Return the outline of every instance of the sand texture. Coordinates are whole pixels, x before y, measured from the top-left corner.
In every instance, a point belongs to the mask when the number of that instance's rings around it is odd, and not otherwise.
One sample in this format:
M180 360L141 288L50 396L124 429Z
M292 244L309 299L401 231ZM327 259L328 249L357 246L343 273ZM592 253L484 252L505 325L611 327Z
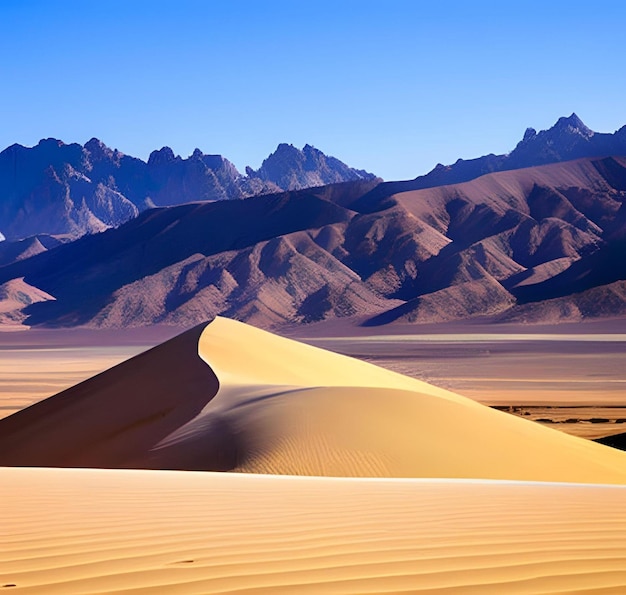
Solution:
M58 594L123 593L313 593L338 594L395 593L527 594L534 593L623 593L626 588L626 487L439 480L340 479L181 472L60 469L0 469L1 503L10 513L2 520L4 533L0 566L0 585L17 585L6 592Z
M167 435L197 415L216 392L218 383L210 368L197 357L197 346L204 324L90 379L0 421L0 458L8 465L76 466L134 466L134 461L144 458L154 444L155 437Z
M353 477L472 478L626 484L626 453L579 439L487 407L453 393L373 365L273 335L238 322L218 317L204 328L198 327L89 381L0 421L0 465L175 469Z

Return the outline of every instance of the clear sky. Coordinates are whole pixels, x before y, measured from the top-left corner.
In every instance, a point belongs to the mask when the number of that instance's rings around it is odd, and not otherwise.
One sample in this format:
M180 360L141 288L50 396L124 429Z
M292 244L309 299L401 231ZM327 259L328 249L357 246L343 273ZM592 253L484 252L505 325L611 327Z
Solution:
M205 153L222 153L242 171L247 164L255 168L282 141L301 147L307 142L355 167L367 169L387 179L406 179L425 173L438 163L512 150L527 126L546 129L559 117L575 112L595 131L612 132L626 123L626 87L624 35L626 24L626 3L619 1L465 1L431 2L392 0L195 1L127 0L0 0L0 149L16 142L31 146L47 136L82 144L95 135L111 147L145 159L152 150L167 145L185 157L197 146Z

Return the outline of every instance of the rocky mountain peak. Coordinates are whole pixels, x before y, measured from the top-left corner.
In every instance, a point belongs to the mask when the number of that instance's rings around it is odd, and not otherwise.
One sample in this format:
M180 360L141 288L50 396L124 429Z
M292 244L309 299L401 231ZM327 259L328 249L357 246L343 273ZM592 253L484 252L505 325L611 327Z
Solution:
M371 175L351 168L308 145L302 150L283 142L265 161L260 173L250 169L244 177L230 161L218 154L205 154L197 147L187 159L175 154L171 147L165 146L151 153L147 162L112 150L95 136L83 145L75 143L68 144L53 138L42 139L35 147L11 146L0 153L0 196L6 198L0 206L0 228L10 241L42 233L76 236L119 225L143 210L157 206L168 206L192 202L234 199L364 178ZM27 211L38 215L23 217Z
M568 117L561 117L552 128L553 131L566 132L583 136L588 138L594 135L594 132L585 125L575 112Z
M18 143L13 143L13 144L9 146L1 152L0 151L0 155L12 155L20 152L25 150L24 146Z
M279 143L275 152L275 153L279 152L288 151L292 152L297 149L290 143Z
M109 159L113 159L115 154L119 155L119 152L114 151L111 149L100 140L94 137L93 137L83 146L90 154L91 158L96 160Z
M344 163L333 157L328 156L308 143L300 150L291 144L281 143L274 152L264 160L259 170L245 169L250 178L258 178L263 181L272 183L285 190L294 190L334 183L362 179L375 179L374 175L364 171L351 168Z
M268 156L264 162L278 158L297 158L302 155L302 151L299 150L291 144L285 143L280 143L274 152Z
M527 128L522 139L510 153L497 155L490 154L467 160L462 159L451 165L443 166L439 164L428 173L411 180L392 183L396 192L406 191L465 182L493 172L517 169L584 158L612 156L626 156L626 126L614 133L596 133L585 125L575 112L568 117L561 117L551 128L537 132L534 128Z
M162 165L176 161L181 160L180 156L176 156L171 148L167 146L163 146L160 150L156 150L151 153L148 160L148 165Z
M61 140L50 137L51 138L41 139L36 147L46 148L61 147L65 146L65 143Z

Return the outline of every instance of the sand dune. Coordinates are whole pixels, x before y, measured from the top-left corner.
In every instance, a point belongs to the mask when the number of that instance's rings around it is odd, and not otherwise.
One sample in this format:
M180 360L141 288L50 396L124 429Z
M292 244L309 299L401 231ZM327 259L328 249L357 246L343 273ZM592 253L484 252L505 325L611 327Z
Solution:
M236 471L314 475L412 477L454 477L619 483L626 483L626 455L610 450L489 408L448 391L366 363L288 340L231 320L218 318L207 327L200 340L200 354L220 380L220 388L215 398L198 417L163 442L162 447L175 449L178 444L189 443L203 434L210 420L221 419L233 428L240 449ZM246 362L234 375L234 361Z
M444 389L347 357L296 342L219 317L92 379L0 421L0 464L19 466L0 468L0 500L3 510L0 588L22 593L71 594L108 593L432 593L623 593L626 588L626 486L608 484L626 483L626 453L569 436L491 409ZM247 471L235 473L123 469L60 469L47 466L145 467Z
M10 465L219 470L301 475L387 477L441 477L613 483L626 483L626 453L570 436L487 407L432 385L347 357L288 340L231 320L218 318L203 329L198 328L82 384L0 422L0 464Z
M626 586L626 487L439 480L339 479L183 472L56 469L0 469L0 497L10 514L3 519L4 538L0 566L0 585L16 585L15 592L71 595L94 593L322 593L329 594L400 593L623 593Z

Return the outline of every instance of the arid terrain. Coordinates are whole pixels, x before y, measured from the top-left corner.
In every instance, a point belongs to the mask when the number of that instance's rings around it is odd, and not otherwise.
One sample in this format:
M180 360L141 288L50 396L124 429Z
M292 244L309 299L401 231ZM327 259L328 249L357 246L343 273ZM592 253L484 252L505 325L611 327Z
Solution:
M622 592L626 581L626 453L504 413L429 383L219 317L15 415L0 420L0 466L0 498L10 512L3 520L7 532L0 569L0 586L22 593L178 592L183 593L368 593L409 592L502 593ZM417 344L407 335L401 341L378 337L397 364L399 346ZM364 335L346 346L367 349L374 341ZM142 348L129 338L115 353ZM74 336L74 343L94 340L92 333ZM452 349L476 344L457 337ZM505 353L496 351L495 361L502 371ZM491 338L493 345L514 345L514 341ZM425 359L407 351L417 366ZM580 343L580 333L569 336Z
M619 595L626 583L626 500L623 487L447 480L349 479L182 472L63 469L1 469L0 495L11 513L3 522L9 536L4 540L0 579L7 592L67 595L94 593L257 593L270 594L457 593L461 594L596 593Z
M501 322L546 324L612 318L626 315L626 272L623 262L626 222L626 157L617 156L598 159L585 159L492 173L464 183L398 192L395 185L360 180L236 200L202 201L147 210L117 228L44 247L38 236L5 242L0 253L0 323L33 327L64 327L121 328L167 324L190 327L218 314L276 331L285 325L360 317L371 327L463 321L489 316Z
M306 145L302 151L284 143L257 169L240 174L228 160L196 150L185 160L165 146L144 160L128 157L94 139L81 146L48 139L31 148L14 144L0 154L0 187L7 197L0 257L0 499L4 508L0 588L23 593L495 593L624 593L626 582L626 273L626 126L612 134L594 133L574 114L539 133L530 128L511 153L458 161L411 180L387 183Z
M550 426L561 431L591 439L626 432L626 324L618 321L553 326L491 325L462 324L394 327L393 331L332 324L309 325L286 330L285 334L316 346L354 357L461 394L482 403ZM0 418L89 378L176 334L180 329L163 326L129 331L47 330L0 334Z
M626 432L626 323L612 321L606 322L552 326L492 325L443 325L394 327L394 335L383 329L361 329L346 325L310 325L287 330L286 334L310 344L351 356L459 393L483 403L575 435L591 439ZM176 334L175 326L125 331L56 330L0 333L0 418L89 378Z
M467 2L124 1L0 2L2 77L0 144L0 595L626 595L626 78L623 73L625 3Z
M485 404L544 424L567 433L591 439L626 432L626 324L619 320L559 325L514 325L458 324L393 327L394 335L387 329L358 329L328 324L313 325L292 330L289 334L311 344L355 357L459 393Z

